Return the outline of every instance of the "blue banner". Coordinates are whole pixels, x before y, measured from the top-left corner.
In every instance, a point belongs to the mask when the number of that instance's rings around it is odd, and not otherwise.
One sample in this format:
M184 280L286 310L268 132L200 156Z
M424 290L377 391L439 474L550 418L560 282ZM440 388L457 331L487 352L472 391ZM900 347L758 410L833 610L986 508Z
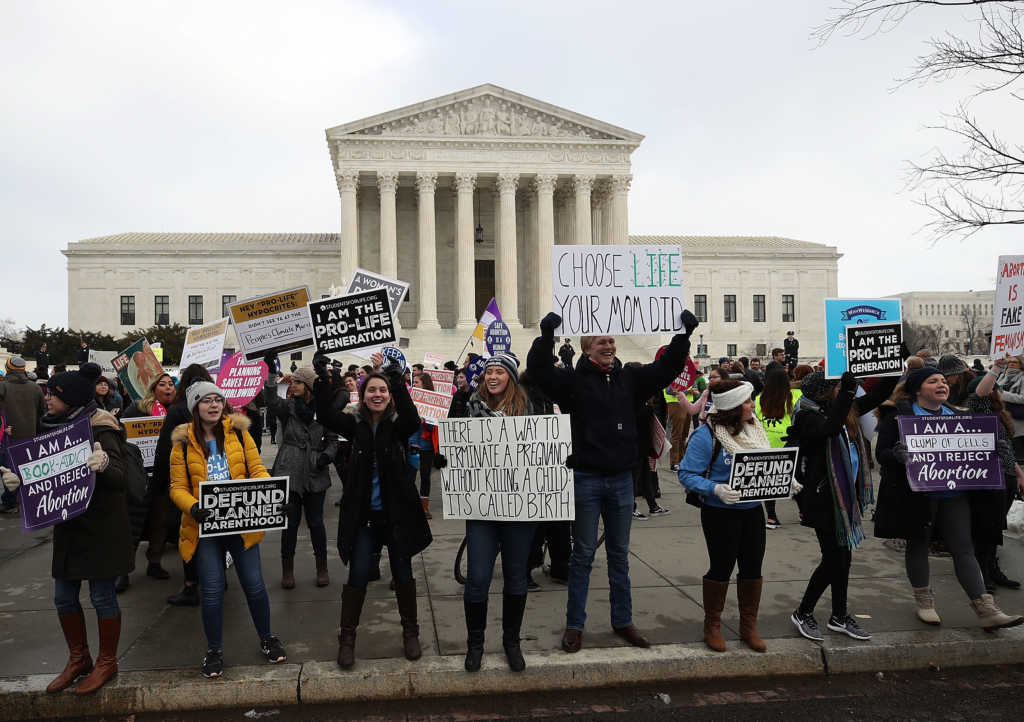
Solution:
M825 373L828 378L838 378L847 370L846 347L846 328L851 325L858 324L874 323L879 321L896 322L902 321L900 299L850 299L828 298L825 301Z

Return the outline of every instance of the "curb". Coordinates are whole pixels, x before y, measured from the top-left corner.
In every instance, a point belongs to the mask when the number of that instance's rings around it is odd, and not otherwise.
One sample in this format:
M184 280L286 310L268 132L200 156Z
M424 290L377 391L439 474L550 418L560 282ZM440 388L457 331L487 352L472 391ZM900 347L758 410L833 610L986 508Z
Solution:
M769 651L761 655L732 642L728 653L711 652L702 643L657 645L649 649L625 648L586 649L571 655L556 650L526 654L527 670L519 675L509 672L500 654L486 655L480 673L465 674L462 654L424 658L414 663L402 659L358 660L355 669L343 672L333 661L229 668L225 677L213 681L202 678L194 668L123 672L93 696L81 697L69 692L48 695L44 690L53 675L35 675L0 679L0 719L38 719L242 707L274 707L309 704L552 691L702 679L854 673L999 664L1024 663L1024 626L993 634L964 629L882 633L867 644L830 639L823 647L800 639L768 639Z

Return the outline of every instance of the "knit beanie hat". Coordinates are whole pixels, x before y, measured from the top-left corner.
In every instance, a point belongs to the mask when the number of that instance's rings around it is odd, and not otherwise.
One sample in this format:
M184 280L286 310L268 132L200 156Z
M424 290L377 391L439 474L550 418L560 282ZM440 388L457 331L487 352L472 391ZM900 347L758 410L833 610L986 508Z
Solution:
M291 373L291 378L304 384L311 393L317 377L315 370L311 367L300 367Z
M519 362L516 356L510 352L502 352L492 356L486 361L484 369L494 366L499 366L505 369L515 383L518 384L519 380Z
M212 394L216 394L225 399L225 394L216 384L206 381L198 381L189 386L186 392L186 401L189 412L194 414L196 406L203 397Z
M834 389L838 384L838 379L827 379L823 371L815 371L804 376L801 382L801 391L803 395L814 401L818 401L831 396Z
M15 372L26 372L26 362L21 356L11 356L6 363L6 373Z
M938 361L938 369L947 377L963 373L969 370L965 362L957 356L953 354L947 354L940 357Z
M93 400L95 395L95 386L103 371L100 366L91 362L83 365L76 371L65 372L55 375L48 380L47 387L51 394L55 396L70 407L75 408L85 406Z
M919 391L926 379L935 375L942 375L942 371L933 366L926 366L922 368L913 370L908 373L904 381L904 389L907 394L914 396Z

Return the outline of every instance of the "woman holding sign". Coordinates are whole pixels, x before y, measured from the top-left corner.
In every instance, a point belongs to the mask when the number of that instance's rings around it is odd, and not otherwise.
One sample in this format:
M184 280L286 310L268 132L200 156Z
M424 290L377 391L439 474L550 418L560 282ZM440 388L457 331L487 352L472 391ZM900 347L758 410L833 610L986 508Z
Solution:
M926 366L910 372L881 409L882 417L878 430L876 455L881 467L881 484L875 520L875 536L882 538L901 538L906 540L905 562L908 577L913 589L918 619L927 624L940 624L929 582L929 546L933 528L938 530L953 559L956 575L984 629L991 631L1020 624L1024 617L1004 614L985 589L982 573L973 548L972 531L1003 528L1001 492L952 490L916 492L909 487L906 464L911 460L907 447L901 443L897 418L901 416L949 416L957 413L947 404L951 389L939 368ZM988 502L993 494L1000 494L998 505ZM973 530L973 525L980 525L983 529Z
M199 507L200 482L270 477L248 432L249 419L241 413L227 413L223 391L211 382L196 382L186 390L186 401L194 420L176 427L172 435L173 448L170 458L170 497L182 512L178 549L186 562L196 557L201 585L201 613L208 649L201 668L205 677L214 678L223 675L223 601L225 582L225 552L230 552L260 641L261 652L271 664L285 661L286 654L281 642L271 631L269 596L263 579L259 546L265 532L199 537L199 525L213 515L213 510Z
M365 376L360 389L360 404L340 410L335 404L335 395L327 378L326 357L314 357L314 366L320 376L315 385L317 415L325 427L352 442L351 455L343 485L337 544L341 560L350 567L348 581L343 588L337 663L343 668L353 667L356 632L376 554L383 544L387 545L403 633L404 655L411 661L422 656L418 633L416 590L410 559L431 544L432 538L418 490L415 485L406 453L408 438L419 428L421 421L402 378L399 363L376 352L371 359L378 368L387 360L384 373L372 372Z
M757 618L762 587L761 568L765 550L766 533L761 501L741 501L741 492L729 486L732 455L738 451L770 449L769 439L754 413L753 386L749 382L727 379L710 385L712 406L706 423L691 436L678 473L679 480L686 489L698 493L701 501L701 523L710 559L710 567L703 579L704 641L713 651L726 651L726 645L721 633L721 619L733 569L738 565L737 583L740 615L740 638L753 650L764 653L767 647L757 631Z

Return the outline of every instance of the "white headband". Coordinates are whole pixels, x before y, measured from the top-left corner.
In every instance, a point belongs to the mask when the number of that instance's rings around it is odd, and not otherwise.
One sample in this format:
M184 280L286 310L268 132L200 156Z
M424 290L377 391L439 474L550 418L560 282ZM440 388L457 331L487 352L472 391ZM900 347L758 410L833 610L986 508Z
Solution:
M753 392L753 387L750 382L742 381L739 386L728 391L720 393L712 393L711 397L712 401L712 406L709 413L713 413L717 411L727 411L736 408L750 398Z

